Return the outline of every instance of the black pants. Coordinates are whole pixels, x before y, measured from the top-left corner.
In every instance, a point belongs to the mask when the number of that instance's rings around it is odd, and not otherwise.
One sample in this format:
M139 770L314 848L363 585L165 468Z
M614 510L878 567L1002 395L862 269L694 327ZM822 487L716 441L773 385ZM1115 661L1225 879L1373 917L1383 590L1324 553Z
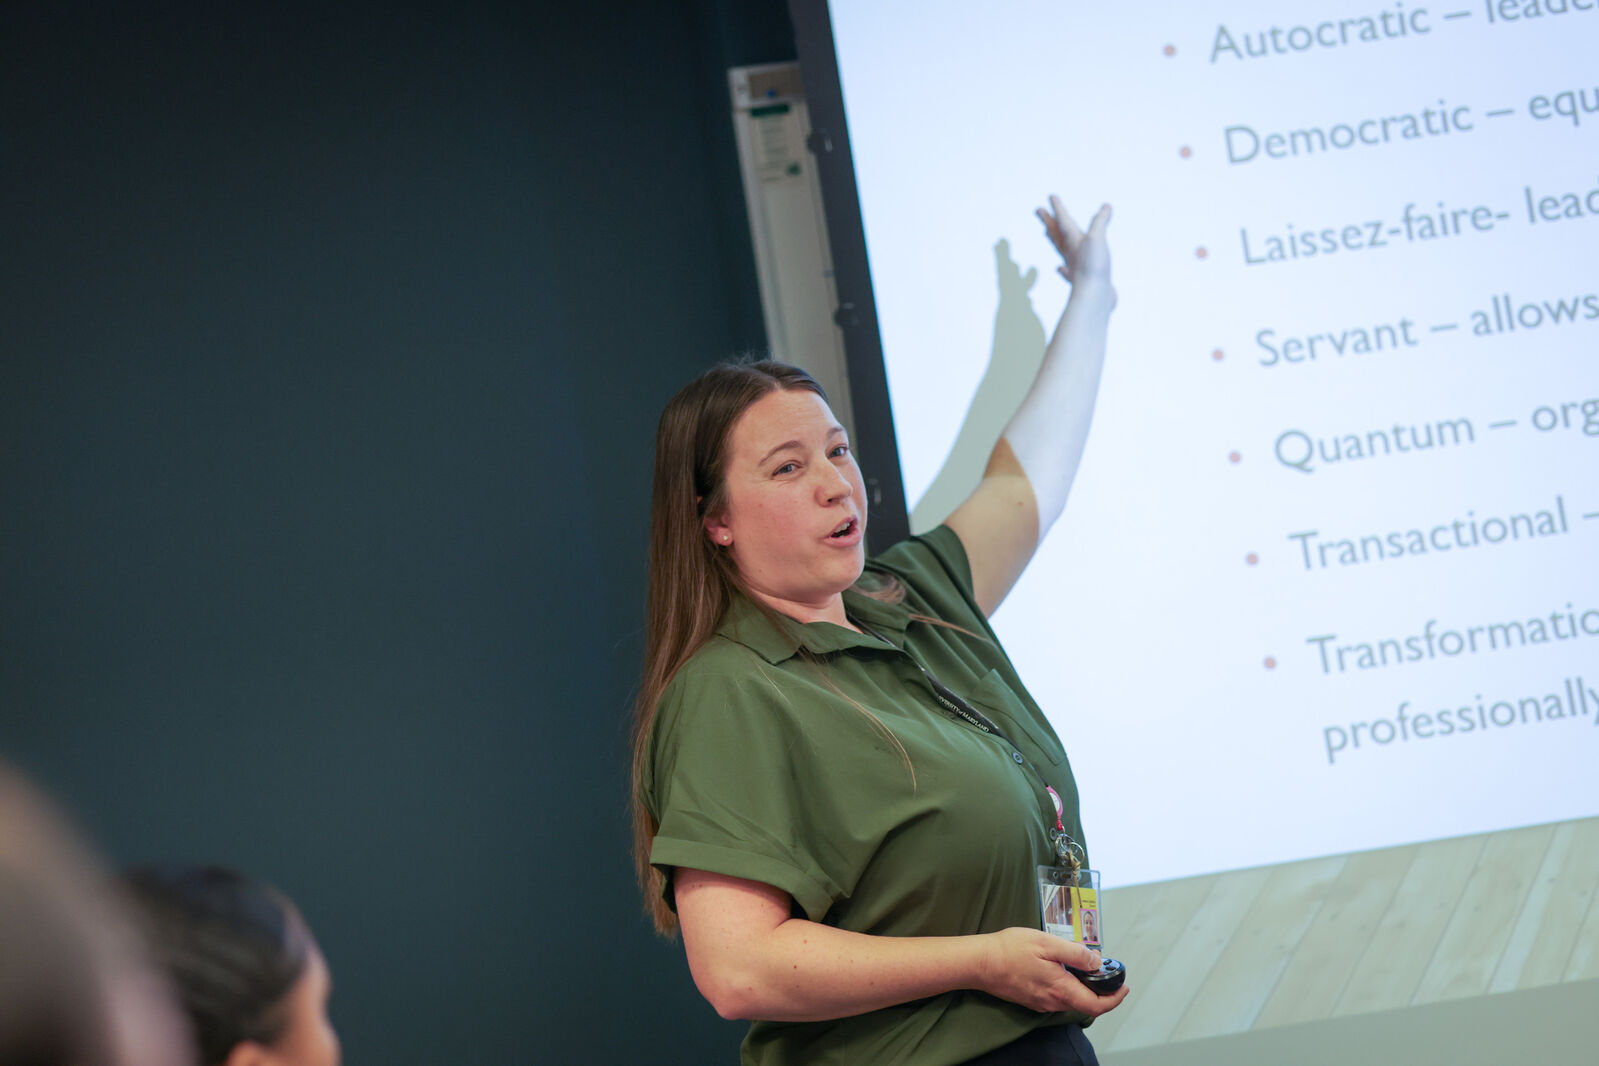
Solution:
M1097 1056L1081 1026L1069 1024L1039 1029L1009 1044L968 1061L964 1066L1098 1066Z

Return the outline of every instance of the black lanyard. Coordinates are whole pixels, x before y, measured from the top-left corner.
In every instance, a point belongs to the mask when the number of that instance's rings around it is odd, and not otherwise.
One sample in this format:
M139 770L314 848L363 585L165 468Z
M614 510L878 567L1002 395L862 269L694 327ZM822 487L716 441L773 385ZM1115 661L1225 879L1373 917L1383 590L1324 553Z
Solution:
M990 718L942 682L905 649L897 647L872 628L857 620L850 619L860 630L902 654L914 664L928 682L940 704L975 728L1004 742L1011 750L1012 759L1019 765L1024 765L1039 781L1055 806L1055 826L1046 828L1060 864L1076 870L1079 860L1073 856L1072 849L1082 850L1065 830L1061 820L1062 811L1059 796L1034 764L1022 755L1018 746L1008 738Z
M948 687L907 651L894 645L879 633L863 623L851 620L864 632L906 656L920 671L929 684L940 703L974 727L1003 741L1016 751L1017 747L990 718Z

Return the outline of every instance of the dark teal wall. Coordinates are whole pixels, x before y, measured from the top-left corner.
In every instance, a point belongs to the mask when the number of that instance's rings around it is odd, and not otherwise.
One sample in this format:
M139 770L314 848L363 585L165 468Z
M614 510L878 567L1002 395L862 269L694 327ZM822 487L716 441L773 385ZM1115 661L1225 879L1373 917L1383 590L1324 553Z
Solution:
M0 747L62 799L115 859L221 859L276 881L302 903L336 971L335 1013L352 1063L732 1061L741 1027L720 1022L693 990L678 947L650 936L630 882L624 716L638 660L653 419L669 393L710 361L764 343L722 68L794 56L782 0L597 5L4 4L0 19Z

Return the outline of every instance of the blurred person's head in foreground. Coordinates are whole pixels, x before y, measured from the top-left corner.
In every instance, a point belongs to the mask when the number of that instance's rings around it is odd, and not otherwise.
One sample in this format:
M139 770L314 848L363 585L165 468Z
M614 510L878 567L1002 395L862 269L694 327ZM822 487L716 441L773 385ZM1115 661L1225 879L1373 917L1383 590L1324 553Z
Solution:
M121 881L140 914L155 957L165 968L190 1019L199 1049L201 1066L338 1066L340 1045L326 1012L332 980L318 944L294 904L278 890L225 867L206 865L150 865L127 870Z
M185 1025L163 977L149 964L136 930L93 856L54 807L15 770L0 760L0 1066L188 1066L192 1061Z

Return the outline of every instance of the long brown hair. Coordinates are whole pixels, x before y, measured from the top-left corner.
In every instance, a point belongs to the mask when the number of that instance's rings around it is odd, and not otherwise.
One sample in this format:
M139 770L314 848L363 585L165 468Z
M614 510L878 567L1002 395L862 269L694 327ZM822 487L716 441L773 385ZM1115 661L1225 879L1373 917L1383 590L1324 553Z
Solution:
M706 534L702 519L725 509L725 450L733 426L748 407L772 391L803 389L827 399L821 386L802 369L773 361L718 364L679 391L666 406L658 423L652 494L644 668L634 712L632 807L635 863L646 906L660 932L675 932L677 919L662 898L663 876L649 864L649 852L659 826L643 802L641 784L649 753L649 740L661 695L674 674L712 636L743 586L731 555L714 547Z

